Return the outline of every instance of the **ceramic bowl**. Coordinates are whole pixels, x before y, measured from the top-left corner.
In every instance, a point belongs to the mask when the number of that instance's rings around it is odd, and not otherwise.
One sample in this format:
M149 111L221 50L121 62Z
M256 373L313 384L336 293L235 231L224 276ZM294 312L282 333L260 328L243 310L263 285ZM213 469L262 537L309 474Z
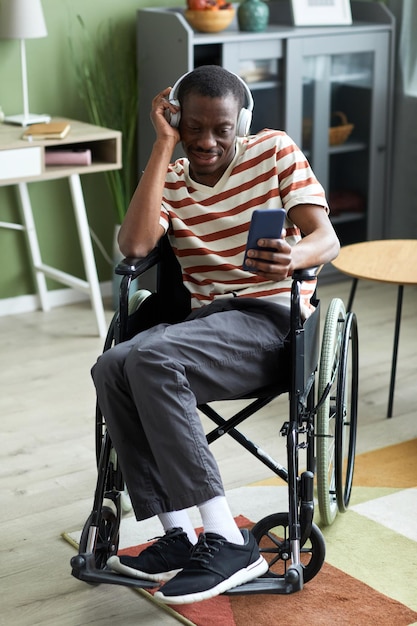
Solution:
M234 7L229 9L209 10L193 10L187 9L185 12L185 18L194 29L201 32L209 33L222 31L228 27L234 18L235 12Z

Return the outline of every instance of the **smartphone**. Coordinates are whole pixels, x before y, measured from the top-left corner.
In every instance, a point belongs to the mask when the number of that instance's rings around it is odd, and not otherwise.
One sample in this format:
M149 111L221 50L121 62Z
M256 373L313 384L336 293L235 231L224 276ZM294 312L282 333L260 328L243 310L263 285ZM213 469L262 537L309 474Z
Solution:
M257 244L257 241L262 238L275 239L281 238L282 231L286 214L285 209L255 209L252 215L243 264L242 268L248 271L253 271L253 269L246 266L247 253L249 249L260 249Z

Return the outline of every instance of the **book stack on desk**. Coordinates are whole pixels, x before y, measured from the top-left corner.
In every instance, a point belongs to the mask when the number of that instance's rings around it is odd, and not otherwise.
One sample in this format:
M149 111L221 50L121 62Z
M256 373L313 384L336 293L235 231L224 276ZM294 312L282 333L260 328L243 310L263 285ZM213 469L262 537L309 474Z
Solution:
M24 131L22 138L27 141L53 140L66 138L70 130L70 123L64 120L65 121L56 121L48 123L33 124Z
M45 152L45 166L60 165L66 166L71 165L91 165L92 158L90 149L82 149L77 143L76 147L66 144L65 148L57 147L55 143L54 146L46 147ZM60 121L54 121L49 123L33 124L23 132L22 138L29 142L55 140L64 139L70 133L70 123L65 120Z

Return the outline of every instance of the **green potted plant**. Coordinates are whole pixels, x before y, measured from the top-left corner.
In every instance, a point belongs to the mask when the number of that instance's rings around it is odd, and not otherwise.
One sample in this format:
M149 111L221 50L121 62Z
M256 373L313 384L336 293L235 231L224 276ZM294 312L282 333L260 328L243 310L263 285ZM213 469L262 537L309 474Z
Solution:
M89 119L93 124L122 131L122 169L107 172L106 174L115 210L117 224L121 224L125 214L137 180L136 138L137 126L137 108L138 104L136 58L134 35L126 32L123 28L109 21L100 25L94 38L89 32L81 16L77 14L77 20L80 26L80 36L76 39L70 38L70 46L79 94L85 105Z

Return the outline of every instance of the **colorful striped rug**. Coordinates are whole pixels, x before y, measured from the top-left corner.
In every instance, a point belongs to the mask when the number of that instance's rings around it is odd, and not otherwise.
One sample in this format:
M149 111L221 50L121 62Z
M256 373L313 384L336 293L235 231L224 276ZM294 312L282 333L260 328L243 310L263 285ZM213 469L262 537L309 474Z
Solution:
M303 591L287 596L275 595L223 596L202 602L173 608L158 605L182 623L194 626L247 626L251 624L266 626L287 622L294 626L307 624L329 626L409 626L417 622L417 439L357 456L351 505L347 512L338 516L332 526L323 529L326 545L326 562L315 578L304 586ZM287 510L287 489L276 478L228 492L228 500L240 526L250 526L249 520L257 520L273 512ZM137 524L132 517L123 520L121 531L121 552L137 554L146 540L159 532L153 519ZM63 533L64 538L76 545L80 531L73 533ZM142 595L155 602L150 593L141 591ZM117 603L117 587L112 589Z

